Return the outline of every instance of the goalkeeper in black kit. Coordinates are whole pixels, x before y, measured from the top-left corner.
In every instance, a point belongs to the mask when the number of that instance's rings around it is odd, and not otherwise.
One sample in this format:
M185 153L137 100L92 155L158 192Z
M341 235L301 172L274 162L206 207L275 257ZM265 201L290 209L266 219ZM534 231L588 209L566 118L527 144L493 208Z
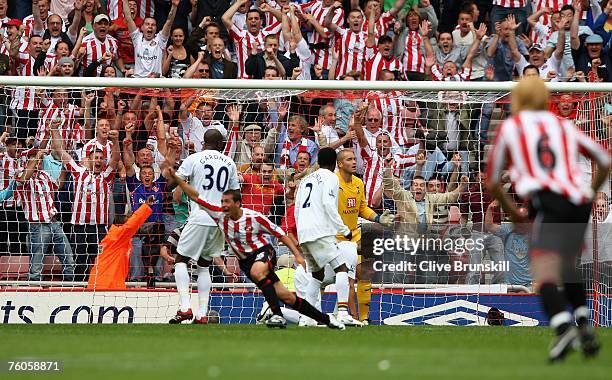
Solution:
M276 264L276 252L266 238L273 235L289 248L295 256L300 256L300 252L293 242L280 227L271 222L267 217L256 211L241 207L241 193L237 190L228 190L223 193L221 205L212 204L202 197L194 188L178 177L173 168L165 168L164 177L173 179L182 189L185 195L201 206L212 218L220 228L230 248L238 258L240 267L243 272L261 291L273 314L266 322L267 327L274 327L285 328L287 323L281 312L279 300L299 312L331 328L344 330L345 326L332 315L323 314L309 303L288 290L282 283L274 272Z
M503 170L508 164L514 189L522 199L529 200L536 218L533 223L529 253L534 283L538 284L538 288L544 309L550 320L550 325L557 333L549 349L549 360L553 362L561 360L574 348L580 347L586 357L596 356L600 346L593 329L588 322L590 312L587 306L585 287L577 268L577 258L581 251L588 222L591 216L593 195L606 179L610 168L609 152L578 130L571 121L561 119L548 111L549 91L539 78L524 78L512 91L512 117L505 121L499 129L494 147L489 156L488 175L488 188L516 224L526 221L509 197L502 189L500 182ZM579 154L596 162L598 169L591 185L584 183L579 165Z

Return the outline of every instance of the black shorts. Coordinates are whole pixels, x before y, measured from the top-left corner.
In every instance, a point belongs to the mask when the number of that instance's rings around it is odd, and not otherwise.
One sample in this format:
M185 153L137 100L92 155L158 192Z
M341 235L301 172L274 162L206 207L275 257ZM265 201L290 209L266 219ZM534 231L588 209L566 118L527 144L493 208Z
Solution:
M271 273L273 274L276 266L276 253L274 249L271 245L267 245L255 251L244 259L239 259L239 266L242 271L251 281L255 282L250 276L250 271L255 262L260 262L267 263Z
M538 250L556 251L565 259L574 260L581 252L584 241L585 233L591 214L592 203L580 205L575 205L560 195L552 192L538 192L531 199L532 210L535 214L530 245L533 253L537 254Z

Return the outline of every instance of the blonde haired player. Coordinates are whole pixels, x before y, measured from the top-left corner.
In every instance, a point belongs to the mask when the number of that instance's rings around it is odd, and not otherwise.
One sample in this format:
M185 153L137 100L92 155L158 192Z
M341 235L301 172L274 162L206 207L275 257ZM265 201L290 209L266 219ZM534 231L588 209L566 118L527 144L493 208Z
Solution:
M350 241L340 234L336 236L339 241L339 246L344 250L354 250L354 255L357 255L358 246L361 241L361 230L358 223L359 217L388 227L392 225L395 217L386 209L380 215L367 206L367 201L365 195L365 186L362 180L355 176L357 165L356 155L352 150L344 149L337 155L337 170L336 174L339 180L338 210L343 222L353 232ZM365 264L360 255L358 263L362 267L356 270L358 279L357 294L359 320L369 324L369 314L371 295L371 288L370 271L365 268ZM349 283L349 305L354 299L354 277ZM353 255L348 253L347 258Z
M535 214L529 251L534 282L537 286L546 313L550 319L550 325L557 334L549 349L549 361L562 360L574 347L580 346L585 356L595 356L599 349L599 344L588 320L590 313L587 305L585 288L576 264L576 259L581 250L587 224L590 218L593 196L606 179L610 168L609 152L584 134L570 121L562 119L548 111L549 92L542 80L538 78L524 78L512 91L512 116L502 124L489 157L487 184L492 195L499 200L504 210L516 224L526 221L501 186L502 170L508 165L514 189L521 198L530 201ZM584 182L579 163L579 153L597 162L598 170L590 185ZM573 310L573 316L568 310L568 306Z

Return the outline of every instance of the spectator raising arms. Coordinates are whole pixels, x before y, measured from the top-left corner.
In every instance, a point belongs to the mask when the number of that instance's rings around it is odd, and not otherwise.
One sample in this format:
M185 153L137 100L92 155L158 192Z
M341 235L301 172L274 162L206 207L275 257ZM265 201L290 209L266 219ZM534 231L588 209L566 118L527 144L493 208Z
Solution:
M118 131L111 131L107 134L112 142L111 158L107 165L103 151L92 149L84 159L82 164L75 162L71 155L67 153L63 146L58 122L54 120L51 124L51 130L54 152L60 159L66 170L71 173L74 183L74 198L70 220L72 244L76 253L76 274L79 281L85 280L91 265L98 253L98 245L107 232L106 227L109 223L110 200L112 196L111 187L120 158L118 138Z
M134 77L158 77L162 76L162 65L164 50L170 35L170 30L175 17L180 0L171 0L172 6L168 15L168 18L161 31L157 34L157 23L154 17L146 17L143 22L140 28L138 28L132 17L127 0L122 0L124 17L134 46L135 60Z

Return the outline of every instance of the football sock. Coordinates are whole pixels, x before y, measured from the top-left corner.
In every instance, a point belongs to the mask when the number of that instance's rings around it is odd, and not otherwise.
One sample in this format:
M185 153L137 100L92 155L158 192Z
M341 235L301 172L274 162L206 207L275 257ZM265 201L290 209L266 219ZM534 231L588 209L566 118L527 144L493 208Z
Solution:
M564 286L565 291L565 295L567 299L570 303L574 310L574 316L578 325L581 326L588 324L588 320L590 313L586 305L586 295L585 288L583 283L565 283Z
M273 282L269 278L265 278L257 282L257 286L262 292L266 301L268 304L273 314L282 316L282 314L279 303L278 297L274 288Z
M550 320L550 326L556 330L557 334L562 334L569 328L571 320L571 314L566 309L566 301L562 292L560 292L556 284L550 283L543 283L540 288L540 293L544 309Z
M212 282L209 269L208 267L203 267L197 266L197 272L198 276L197 283L199 306L196 314L196 318L206 317L208 308L209 298L212 285Z
M337 293L337 299L338 315L348 315L348 297L349 289L348 272L336 272L335 284Z
M365 281L359 280L357 288L357 296L359 316L359 320L365 320L369 318L372 285L371 281Z
M312 305L316 305L317 309L321 310L320 301L320 297L321 281L318 280L311 276L305 291L305 300L309 302Z
M300 319L300 314L298 311L291 309L282 307L281 310L283 315L287 321L291 323L298 324Z
M325 314L318 310L308 302L301 298L296 296L296 300L294 304L295 305L291 305L292 308L300 313L317 321L326 325L330 324L329 323L329 316Z
M187 268L187 263L176 263L174 268L175 270L175 279L178 295L179 293L179 301L180 311L184 312L190 309L190 299L189 284L190 280L189 275Z

